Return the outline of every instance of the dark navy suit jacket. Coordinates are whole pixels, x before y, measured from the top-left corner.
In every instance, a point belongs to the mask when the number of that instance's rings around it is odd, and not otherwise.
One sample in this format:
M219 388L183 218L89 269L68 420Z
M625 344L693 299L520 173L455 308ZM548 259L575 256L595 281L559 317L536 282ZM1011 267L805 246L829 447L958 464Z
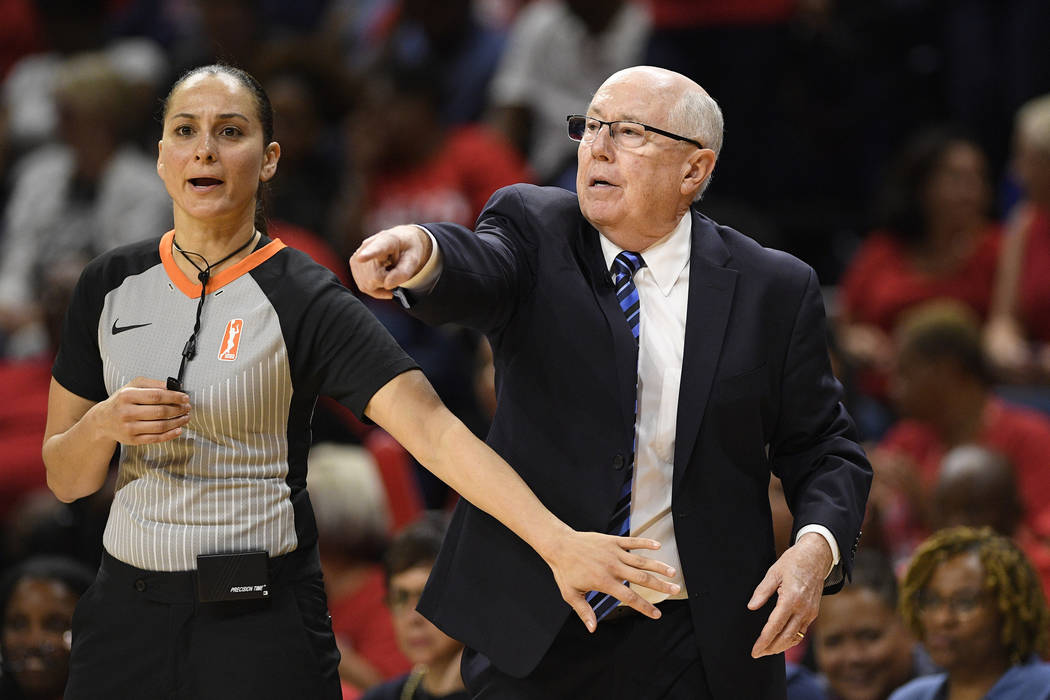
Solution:
M833 593L850 570L872 474L840 399L841 389L831 372L826 345L824 309L816 277L809 267L785 253L762 248L752 240L692 210L690 285L675 446L672 505L675 532L701 658L715 698L783 698L784 664L781 656L752 660L749 653L772 609L773 601L757 612L746 610L748 599L776 557L767 491L771 471L780 477L797 526L820 523L833 532L843 556L828 588ZM614 293L595 229L582 217L575 195L560 189L517 185L497 191L478 220L475 233L453 224L427 224L443 254L443 271L433 291L413 301L412 313L429 323L457 322L482 330L493 344L499 405L487 442L518 471L547 507L576 530L603 531L609 521L632 449L637 352ZM525 543L492 518L466 502L460 502L419 609L447 633L486 655L500 670L526 676L538 663L572 610L561 598L549 568Z

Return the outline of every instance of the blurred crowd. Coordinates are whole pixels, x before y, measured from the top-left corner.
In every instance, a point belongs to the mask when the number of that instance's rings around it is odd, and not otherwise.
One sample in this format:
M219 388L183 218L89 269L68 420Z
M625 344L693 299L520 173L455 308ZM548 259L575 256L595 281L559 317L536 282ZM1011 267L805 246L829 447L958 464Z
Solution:
M113 246L163 234L172 226L171 203L154 169L160 96L184 69L218 61L243 67L261 80L274 104L282 160L265 196L270 235L304 250L350 284L346 260L367 235L394 224L415 221L472 223L494 190L517 181L574 188L576 145L565 136L565 115L584 112L594 89L615 70L645 62L682 72L706 87L726 114L725 146L700 211L813 265L825 288L834 365L876 472L854 580L841 595L825 599L812 641L791 655L792 697L882 700L906 680L942 669L950 674L991 658L1000 672L1047 653L1045 594L1050 594L1050 54L1043 45L1050 19L1044 0L253 0L0 0L0 565L8 576L0 591L3 669L0 697L60 698L71 610L98 564L111 487L67 506L49 495L40 456L51 364L68 298L84 262ZM456 688L439 680L459 650L412 609L443 527L440 516L456 499L381 430L359 423L335 402L319 403L309 480L347 696L387 697L414 682L443 697ZM497 401L488 343L462 328L423 326L390 302L365 301L424 370L444 400L471 429L483 436ZM996 624L1013 624L995 649L929 646L935 618L980 616L982 596L1002 599ZM948 565L967 558L975 572L968 598L943 593ZM769 497L786 546L792 522L774 478Z

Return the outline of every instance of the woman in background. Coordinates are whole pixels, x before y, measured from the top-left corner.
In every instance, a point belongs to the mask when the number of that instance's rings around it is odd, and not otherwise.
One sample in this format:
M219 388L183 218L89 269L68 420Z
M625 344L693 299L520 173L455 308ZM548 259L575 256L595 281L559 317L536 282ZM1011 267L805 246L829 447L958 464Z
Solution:
M1050 665L1038 661L1047 651L1050 617L1040 581L1019 547L988 528L955 527L937 532L919 547L906 575L901 592L901 612L906 623L928 651L933 662L946 672L914 680L893 694L889 700L1047 700L1050 696Z
M75 606L94 578L93 572L71 558L42 556L29 559L11 568L0 583L0 658L3 664L0 679L0 700L60 700L63 696L68 676L72 621Z
M947 298L965 303L983 322L990 305L1000 242L1000 228L986 216L990 197L984 155L975 142L951 131L937 130L920 133L905 147L885 187L879 229L870 234L854 255L842 278L836 333L845 361L858 369L859 391L875 401L857 413L865 437L877 439L888 424L887 375L894 358L893 332L906 313L928 301Z
M811 629L817 664L827 684L828 700L886 700L894 690L915 677L934 670L925 656L919 652L915 641L898 614L898 584L889 560L878 551L862 549L856 555L852 578L838 594L826 597L822 602L820 614Z
M411 672L373 688L364 695L363 700L470 700L459 672L464 645L445 634L415 609L439 552L448 525L448 514L438 511L428 511L417 521L409 525L396 535L384 557L387 592L387 604L391 613L399 646L414 667Z

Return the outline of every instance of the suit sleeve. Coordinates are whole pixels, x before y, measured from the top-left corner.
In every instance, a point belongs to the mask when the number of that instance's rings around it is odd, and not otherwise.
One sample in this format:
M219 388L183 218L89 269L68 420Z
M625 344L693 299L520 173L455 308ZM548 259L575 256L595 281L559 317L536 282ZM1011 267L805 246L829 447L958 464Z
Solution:
M823 304L815 274L810 271L797 311L784 362L779 421L770 444L773 473L782 479L786 498L795 518L795 531L805 524L819 524L829 528L839 545L841 561L826 582L826 592L836 592L850 574L871 481L872 470L857 440L855 428L841 401L842 388L832 373L826 345L826 324Z
M479 218L474 232L459 225L447 223L426 224L425 228L433 235L441 250L443 263L441 275L433 289L427 294L414 299L410 312L431 326L454 322L491 334L502 328L517 310L520 301L530 290L534 279L535 243L527 234L533 227L520 190L516 186L498 190L491 198Z

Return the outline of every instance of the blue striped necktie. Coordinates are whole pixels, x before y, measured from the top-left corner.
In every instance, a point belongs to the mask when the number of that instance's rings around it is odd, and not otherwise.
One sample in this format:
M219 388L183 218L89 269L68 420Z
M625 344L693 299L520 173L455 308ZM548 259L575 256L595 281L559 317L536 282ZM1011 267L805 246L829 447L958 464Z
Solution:
M633 276L646 264L639 252L622 251L613 260L612 275L618 301L635 341L637 348L640 328L640 300ZM637 435L635 432L632 454L628 461L619 499L607 530L610 535L625 536L630 533L630 508L634 461L636 450ZM588 601L600 620L620 603L617 599L607 594L592 590L588 595ZM635 416L637 416L637 374L636 377L636 389Z

